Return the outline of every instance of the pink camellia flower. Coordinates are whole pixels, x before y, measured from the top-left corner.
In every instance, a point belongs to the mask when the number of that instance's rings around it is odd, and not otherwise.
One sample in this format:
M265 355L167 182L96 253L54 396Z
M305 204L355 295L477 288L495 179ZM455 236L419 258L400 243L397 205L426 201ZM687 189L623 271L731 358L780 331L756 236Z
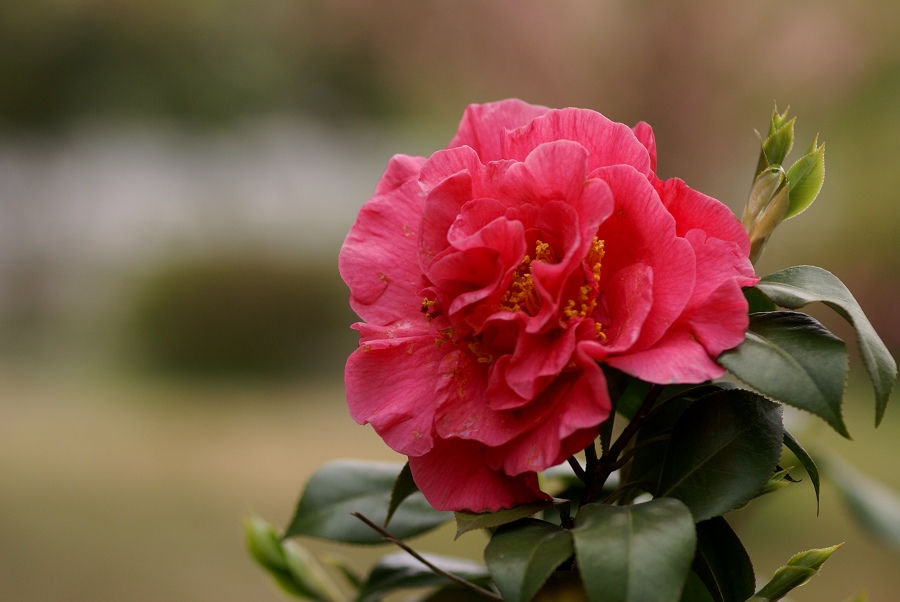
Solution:
M555 110L508 100L468 107L450 146L426 158L395 155L347 237L339 258L340 271L351 292L350 304L359 316L360 345L347 362L345 378L350 413L359 424L370 423L391 448L408 456L414 479L433 507L446 510L492 511L547 497L539 488L536 474L590 445L612 409L600 361L650 383L698 383L724 374L715 359L722 351L741 343L749 319L741 288L757 281L748 258L749 240L739 222L724 205L675 179L663 181L656 177L656 148L651 128L642 123L632 129L589 110Z

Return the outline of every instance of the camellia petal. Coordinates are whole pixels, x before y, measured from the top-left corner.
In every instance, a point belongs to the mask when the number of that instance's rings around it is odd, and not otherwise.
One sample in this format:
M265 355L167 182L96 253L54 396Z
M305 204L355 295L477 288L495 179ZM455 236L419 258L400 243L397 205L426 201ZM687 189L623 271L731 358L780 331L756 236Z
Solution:
M435 447L428 453L409 459L410 468L415 482L431 505L437 509L476 512L489 512L525 503L551 499L539 490L536 472L512 476L499 470L490 469L485 458L488 448L477 442L458 439L437 439Z

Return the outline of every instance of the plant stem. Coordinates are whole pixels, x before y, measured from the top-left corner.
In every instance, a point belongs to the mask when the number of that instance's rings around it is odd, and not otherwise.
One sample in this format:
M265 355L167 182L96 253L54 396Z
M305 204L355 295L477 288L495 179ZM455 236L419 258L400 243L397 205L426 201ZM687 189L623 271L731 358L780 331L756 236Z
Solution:
M435 573L477 593L482 596L499 602L503 602L503 598L495 593L464 579L446 571L438 567L426 559L417 552L402 541L360 513L354 512L351 514L379 533L383 539L398 546L426 566Z
M586 482L587 476L584 469L573 455L568 458L568 462L575 474L582 482Z
M613 471L620 467L619 457L638 431L642 423L661 394L664 387L660 385L654 385L650 390L639 409L607 452L598 459L592 443L585 451L587 456L589 450L593 450L594 462L588 455L587 472L588 481L581 501L582 505L600 500L603 486Z

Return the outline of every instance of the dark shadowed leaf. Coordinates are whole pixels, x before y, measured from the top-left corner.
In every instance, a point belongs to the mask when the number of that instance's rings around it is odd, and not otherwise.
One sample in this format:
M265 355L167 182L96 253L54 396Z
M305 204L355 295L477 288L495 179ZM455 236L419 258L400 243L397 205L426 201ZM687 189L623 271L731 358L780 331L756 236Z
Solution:
M816 301L823 302L852 324L856 331L858 348L875 390L876 402L876 426L881 422L897 376L897 364L848 289L836 276L821 268L813 266L796 266L765 276L756 287L776 304L789 309L797 309Z
M812 458L802 446L796 438L786 430L784 432L784 445L790 450L803 466L809 476L814 488L817 504L817 515L819 510L820 481L819 472L816 464Z
M525 519L500 527L492 537L485 551L485 558L495 584L506 602L527 602L532 598L556 569L573 555L574 551L571 532L547 522L534 519Z
M845 344L812 317L796 312L771 312L751 315L749 328L744 343L721 354L717 361L747 384L770 398L810 412L822 418L840 434L850 438L840 412L849 360Z
M420 490L413 479L408 461L403 467L400 473L394 483L391 493L387 516L385 520L385 526L388 526L394 513L400 505L405 499Z
M681 596L680 602L717 602L710 593L701 578L692 570L689 575Z
M756 287L747 287L743 289L744 295L748 303L748 309L749 313L758 313L776 311L778 307Z
M671 498L658 498L646 503L627 506L588 504L580 509L572 531L579 570L591 602L642 602L650 600L661 602L678 602L688 575L696 544L696 533L690 511L682 502Z
M539 501L501 510L497 512L479 513L455 512L457 527L456 539L466 532L478 529L486 529L493 528L525 518L530 517L554 505L555 501ZM564 503L568 500L558 500L559 503Z
M682 413L674 427L658 484L657 497L677 497L689 507L696 521L702 521L735 509L754 497L770 478L780 457L783 435L781 416L781 406L749 391L735 389L722 391L705 396Z
M635 490L655 491L663 461L669 442L668 437L681 414L697 400L705 396L723 390L720 386L711 384L694 386L663 400L649 415L636 436L634 444L635 452L632 462L623 469L625 483L633 483Z
M721 517L715 517L697 524L698 545L692 568L704 584L715 602L743 602L753 595L755 588L754 570L748 555L739 539L725 519Z
M372 544L383 543L383 537L350 514L356 512L364 515L374 522L383 524L387 515L393 487L402 467L392 464L357 461L338 461L322 467L310 478L284 537L303 535L348 543ZM419 492L411 495L398 507L391 520L391 533L401 539L423 533L449 520L453 513L435 511Z
M436 573L416 559L404 552L399 552L384 556L373 568L358 594L355 602L374 602L381 599L386 594L398 589L437 586L443 586L451 582L445 577ZM484 584L490 576L486 568L478 563L463 559L427 554L422 554L428 561L443 570L468 581ZM476 593L470 590L465 590L470 599L479 599Z

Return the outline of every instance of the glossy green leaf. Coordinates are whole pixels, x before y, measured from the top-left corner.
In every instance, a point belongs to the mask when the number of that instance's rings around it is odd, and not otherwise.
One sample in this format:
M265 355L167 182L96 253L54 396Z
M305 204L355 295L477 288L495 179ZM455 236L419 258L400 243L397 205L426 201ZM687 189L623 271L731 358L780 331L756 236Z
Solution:
M658 482L661 469L669 442L668 437L681 414L696 401L705 396L722 390L721 386L709 384L692 387L661 401L644 422L634 440L634 455L632 461L623 470L625 482L633 484L636 490L654 491Z
M780 406L750 391L735 389L722 391L705 396L682 413L674 427L657 488L657 497L673 497L685 502L697 522L718 516L736 508L753 498L771 476L780 457L783 435Z
M338 590L322 567L318 563L308 550L295 542L283 542L274 527L258 517L249 517L244 523L246 545L251 555L258 564L265 569L284 592L299 599L321 602L333 602L339 599Z
M681 595L680 602L717 602L717 600L712 596L699 576L692 570L689 575Z
M716 360L747 384L770 398L810 412L822 418L840 434L850 438L840 411L849 360L845 344L810 316L795 312L770 312L750 315L750 324L745 340L740 346L722 353Z
M793 147L795 118L791 118L779 126L764 142L762 147L769 165L778 165L783 164L786 157Z
M495 584L506 602L528 602L541 588L552 573L574 554L571 532L547 522L534 519L524 519L519 521L502 526L495 532L485 550L485 559Z
M744 295L748 302L748 309L749 313L755 313L777 311L777 306L756 287L747 287L743 289Z
M789 168L786 175L789 185L790 205L785 220L795 216L807 209L814 201L821 190L824 180L825 171L824 162L824 145L816 146L817 139L813 141L809 151Z
M376 523L383 524L386 518L394 484L401 470L400 465L373 462L351 461L339 461L324 466L311 477L301 497L285 537L302 535L349 543L369 544L384 543L379 534L351 515L352 511L361 513ZM391 520L391 533L402 540L435 528L452 517L452 513L435 511L419 492L410 496L398 507Z
M696 545L696 533L690 511L682 502L671 498L658 498L649 502L630 506L615 506L589 503L579 510L572 533L574 539L577 562L589 599L593 602L643 602L650 600L661 602L678 602L689 572Z
M376 602L386 594L399 589L439 586L443 586L451 582L447 578L434 572L418 560L404 552L399 552L384 556L373 568L358 594L355 602ZM487 569L481 564L464 559L427 554L421 555L440 569L470 582L485 583L489 576ZM470 590L466 590L471 599L478 599L476 593Z
M877 540L888 546L900 551L900 492L891 489L884 484L863 474L833 454L820 459L823 474L837 486L843 500L853 516L866 531Z
M826 270L813 266L795 266L766 276L757 284L757 288L776 304L789 309L798 309L816 301L825 303L850 323L856 331L858 348L875 390L876 402L876 427L881 421L897 377L897 364L848 289L838 278Z
M811 550L797 554L784 566L778 569L771 580L756 593L750 600L762 602L773 602L781 599L794 589L804 584L819 571L822 565L842 544L839 544L828 548Z
M697 524L697 549L692 568L705 585L714 602L743 602L753 595L755 588L755 579L753 567L749 557L740 540L723 517L715 517Z
M455 512L457 528L456 538L467 532L478 529L490 529L525 518L530 517L554 505L554 501L538 501L495 512L479 513ZM566 500L560 500L561 504Z
M389 525L391 519L394 513L403 501L411 495L420 490L413 479L408 461L407 462L396 479L392 488L388 510L385 522L385 528Z
M820 478L817 466L813 459L792 434L785 430L784 433L784 445L790 450L803 466L809 476L815 491L817 506L817 516L819 511L820 491Z

